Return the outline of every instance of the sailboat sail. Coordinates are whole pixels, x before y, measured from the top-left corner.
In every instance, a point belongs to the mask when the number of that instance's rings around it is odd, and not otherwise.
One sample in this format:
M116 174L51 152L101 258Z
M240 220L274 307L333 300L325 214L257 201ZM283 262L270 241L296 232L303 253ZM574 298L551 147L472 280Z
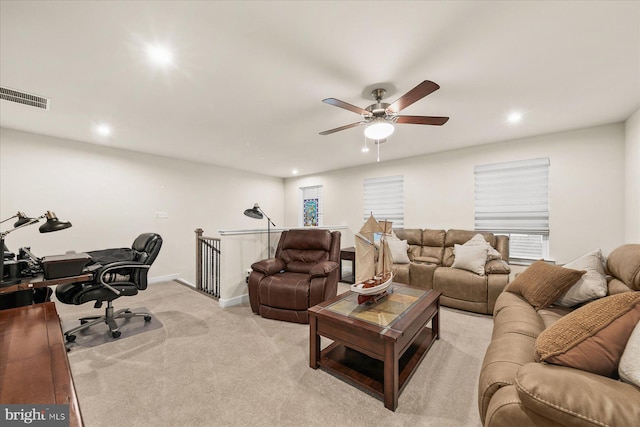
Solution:
M356 234L356 266L355 279L356 283L361 283L373 277L376 273L376 250L374 244L375 234L381 231L378 223L371 214L369 218L365 223L358 234Z
M392 261L391 254L385 236L391 233L392 222L388 221L383 221L377 222L372 213L356 236L356 284L363 283L376 277L380 279L391 271ZM381 234L378 256L376 256L376 248L374 244L376 234Z
M380 241L380 251L378 255L378 259L376 271L377 275L383 275L391 271L391 269L393 262L390 250L387 241L387 236L391 234L392 230L392 221L379 221L378 224L382 234Z

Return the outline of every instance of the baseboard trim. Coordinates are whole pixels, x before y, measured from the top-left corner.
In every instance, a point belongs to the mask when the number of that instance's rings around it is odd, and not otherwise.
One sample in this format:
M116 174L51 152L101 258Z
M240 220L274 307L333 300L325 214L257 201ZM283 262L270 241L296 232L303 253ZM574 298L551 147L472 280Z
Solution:
M153 284L163 282L176 280L180 278L180 274L176 273L174 274L166 275L162 276L158 276L151 278L148 279L148 284Z
M241 305L250 303L249 302L249 298L248 294L246 294L228 299L219 299L219 307L224 308Z
M183 285L191 287L195 289L196 287L196 285L191 283L184 279L180 277L173 280Z
M249 297L247 293L242 295L228 299L218 299L218 303L221 308L225 308L230 307L237 306L245 304L249 304ZM191 288L196 289L195 285L184 279L178 274L174 274L172 275L162 276L149 279L149 283L157 283L165 281L174 281L180 284Z

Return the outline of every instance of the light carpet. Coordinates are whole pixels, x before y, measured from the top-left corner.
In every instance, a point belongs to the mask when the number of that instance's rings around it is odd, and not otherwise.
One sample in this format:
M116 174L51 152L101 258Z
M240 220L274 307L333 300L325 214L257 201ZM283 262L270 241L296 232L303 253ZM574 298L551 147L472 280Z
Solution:
M309 368L309 326L265 319L252 313L248 305L221 309L216 301L175 282L154 284L136 296L114 301L116 309L131 305L148 307L163 327L132 336L126 336L91 348L77 347L68 353L83 418L87 427L123 425L136 426L415 426L481 426L477 406L477 382L483 356L491 336L492 318L442 307L441 312L441 337L430 350L400 396L397 411L386 410L382 402L320 369ZM64 323L96 313L91 304L73 306L55 303ZM97 325L92 328L99 334L106 325ZM348 285L340 284L339 292L347 290Z

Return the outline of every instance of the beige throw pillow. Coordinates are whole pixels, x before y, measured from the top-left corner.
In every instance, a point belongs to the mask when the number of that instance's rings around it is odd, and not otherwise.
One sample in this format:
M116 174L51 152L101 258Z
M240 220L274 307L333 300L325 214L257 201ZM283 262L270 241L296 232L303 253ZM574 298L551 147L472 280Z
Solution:
M487 261L487 248L480 246L466 246L455 244L454 247L454 261L451 268L463 269L479 275L485 275L485 265Z
M581 277L575 284L568 289L568 291L555 301L555 304L566 307L571 307L594 299L601 298L607 295L607 285L602 254L600 249L596 249L563 266L565 268L569 268L579 270L585 270L586 274Z
M620 361L629 337L640 319L640 291L636 292L627 292L599 299L579 308L563 317L541 333L536 340L534 351L535 360L574 368L617 379Z
M476 246L485 247L487 250L487 260L501 259L501 254L496 249L492 247L490 243L486 241L483 235L478 233L473 237L462 245L465 246Z
M580 271L548 264L541 260L535 262L521 273L509 284L505 290L522 296L537 310L546 307L552 303L570 287L578 281L585 271Z
M621 380L625 382L630 383L640 388L640 322L636 324L636 325L626 345L620 361L618 372Z
M407 264L411 262L408 255L409 246L407 240L401 240L397 239L388 239L386 240L392 256L393 263L398 264Z

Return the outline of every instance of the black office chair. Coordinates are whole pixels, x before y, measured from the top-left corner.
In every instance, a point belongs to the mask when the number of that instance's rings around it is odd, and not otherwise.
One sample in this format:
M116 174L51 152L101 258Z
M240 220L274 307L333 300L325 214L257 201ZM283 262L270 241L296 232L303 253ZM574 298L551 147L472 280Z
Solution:
M131 248L110 249L97 251L87 252L92 258L92 263L87 268L95 271L92 281L87 283L76 283L60 285L56 288L56 296L61 303L79 305L91 301L95 301L94 308L101 308L103 302L107 301L107 308L104 316L93 316L80 319L81 325L69 330L64 333L67 341L72 343L76 338L75 333L102 322L108 325L113 338L118 338L121 334L115 319L121 318L144 317L145 322L151 321L151 314L144 312L131 312L128 308L114 312L112 301L122 296L132 296L147 288L147 274L150 267L156 258L162 245L162 239L160 235L152 233L145 233L136 238Z

